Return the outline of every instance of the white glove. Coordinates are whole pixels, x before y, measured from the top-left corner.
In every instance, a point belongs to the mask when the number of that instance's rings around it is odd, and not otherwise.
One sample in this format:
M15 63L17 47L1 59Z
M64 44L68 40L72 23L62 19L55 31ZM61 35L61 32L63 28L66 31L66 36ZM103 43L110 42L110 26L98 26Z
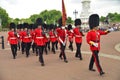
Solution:
M72 28L70 31L73 33L73 32Z
M93 43L93 45L97 48L98 47L98 43Z
M31 45L33 45L34 41L32 41Z
M107 30L111 32L115 30L113 28L109 28L111 29L109 29Z
M63 46L65 46L65 43L63 41Z

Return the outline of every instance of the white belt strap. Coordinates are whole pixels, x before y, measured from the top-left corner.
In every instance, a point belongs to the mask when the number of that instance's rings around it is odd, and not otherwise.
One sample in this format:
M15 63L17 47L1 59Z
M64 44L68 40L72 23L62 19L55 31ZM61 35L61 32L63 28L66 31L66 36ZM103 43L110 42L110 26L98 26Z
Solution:
M45 37L35 37L39 39L40 39Z

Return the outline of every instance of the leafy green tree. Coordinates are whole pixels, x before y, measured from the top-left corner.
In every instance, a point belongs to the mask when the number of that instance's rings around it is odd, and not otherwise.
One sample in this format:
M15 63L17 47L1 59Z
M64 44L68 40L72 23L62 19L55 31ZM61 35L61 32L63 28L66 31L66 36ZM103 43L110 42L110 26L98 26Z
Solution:
M61 12L56 10L52 10L48 11L49 10L45 10L41 12L40 15L40 16L43 20L45 22L48 24L56 24L56 22L61 16Z
M32 15L31 15L29 19L30 19L33 24L35 21L39 16L39 14L34 14Z
M106 18L107 17L101 16L100 21L103 22L104 22L104 21Z
M71 17L68 17L67 20L67 24L73 24L73 21Z
M3 28L6 27L7 27L8 23L8 18L9 20L8 14L5 9L4 9L0 7L0 14L1 24Z

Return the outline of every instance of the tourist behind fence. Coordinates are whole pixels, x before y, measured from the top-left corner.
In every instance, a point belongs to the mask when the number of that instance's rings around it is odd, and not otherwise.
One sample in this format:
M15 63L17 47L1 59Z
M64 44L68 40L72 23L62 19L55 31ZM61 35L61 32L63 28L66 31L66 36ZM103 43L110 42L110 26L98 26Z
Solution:
M95 63L97 68L100 75L106 74L103 72L101 65L100 64L100 63L98 54L100 49L100 36L103 35L104 35L110 32L109 30L103 31L98 29L99 23L99 15L97 14L92 14L89 18L89 24L90 30L87 34L86 38L87 42L90 46L90 50L92 51L92 55L89 66L89 70L91 71L95 71L95 69L93 69L93 65L95 61Z
M8 36L7 41L8 39L8 44L10 44L13 57L13 59L16 59L17 54L17 50L18 38L19 36L15 30L16 26L15 23L10 23L10 31L8 32Z

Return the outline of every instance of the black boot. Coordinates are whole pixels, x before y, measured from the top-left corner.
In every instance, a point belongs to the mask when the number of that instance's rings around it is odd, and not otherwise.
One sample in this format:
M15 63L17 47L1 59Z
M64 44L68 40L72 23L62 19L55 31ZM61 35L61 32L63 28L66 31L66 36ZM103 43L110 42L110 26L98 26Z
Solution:
M45 64L43 63L41 63L41 66L45 66Z
M102 71L100 72L100 76L101 76L106 73Z
M64 62L67 63L69 62L65 59Z
M88 69L91 71L95 72L97 70L93 69Z

